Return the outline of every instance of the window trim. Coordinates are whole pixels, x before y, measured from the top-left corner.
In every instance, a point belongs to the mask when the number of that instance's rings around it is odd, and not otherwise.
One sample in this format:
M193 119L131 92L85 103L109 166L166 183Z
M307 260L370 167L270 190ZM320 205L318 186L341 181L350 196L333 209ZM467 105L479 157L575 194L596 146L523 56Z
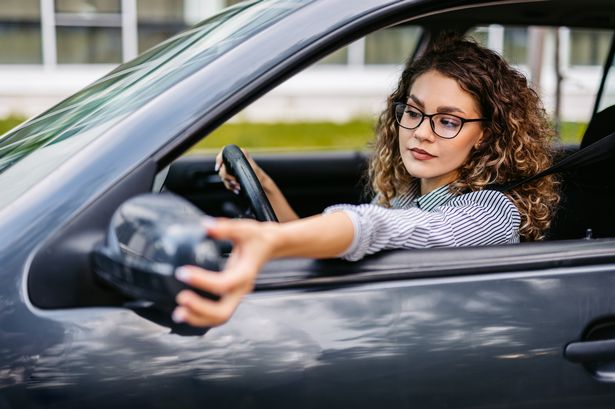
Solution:
M324 260L298 259L275 260L264 267L256 282L255 291L350 285L398 280L468 276L483 274L510 273L536 273L559 268L584 267L597 266L615 263L615 238L589 240L584 239L540 242L493 246L395 250L382 252L365 258L357 262L349 262L337 259Z

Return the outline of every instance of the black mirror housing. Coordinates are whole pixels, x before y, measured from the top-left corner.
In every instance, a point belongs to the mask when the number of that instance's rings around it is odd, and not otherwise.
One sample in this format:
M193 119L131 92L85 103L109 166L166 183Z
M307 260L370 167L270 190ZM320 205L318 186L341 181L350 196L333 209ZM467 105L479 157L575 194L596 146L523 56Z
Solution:
M175 297L179 291L190 287L175 278L175 270L182 265L196 265L209 270L219 271L220 262L220 251L215 241L207 237L203 222L205 215L192 204L176 195L166 194L143 194L130 199L122 204L115 212L110 222L105 244L96 248L91 256L95 274L105 282L110 284L123 294L135 299L151 301L156 306L166 311L176 306ZM217 299L213 295L191 288L202 295L211 299Z

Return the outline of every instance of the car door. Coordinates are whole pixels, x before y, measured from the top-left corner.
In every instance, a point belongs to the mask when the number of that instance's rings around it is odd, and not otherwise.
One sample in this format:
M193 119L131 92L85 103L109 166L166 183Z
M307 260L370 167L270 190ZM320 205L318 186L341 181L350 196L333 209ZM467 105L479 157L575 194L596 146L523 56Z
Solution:
M272 339L266 337L259 345L272 351L256 360L255 366L292 362L296 367L284 388L289 404L294 397L300 396L306 407L352 406L490 408L611 407L615 393L608 347L595 341L612 339L614 305L610 289L613 284L613 240L579 241L470 249L443 249L390 252L352 265L336 261L315 262L307 266L313 272L302 281L298 275L279 276L264 274L257 293L240 308L239 317L258 321L260 327L273 334L289 333L289 339L267 346ZM273 403L259 387L251 392L266 405ZM264 389L276 372L272 367L270 377L263 373L258 383ZM251 310L263 302L269 307L267 317ZM267 293L275 289L283 292L278 300ZM336 270L336 275L319 276L321 270ZM583 349L574 363L571 350ZM292 287L304 287L301 293Z
M615 248L613 239L480 248L394 251L351 264L335 260L284 260L270 263L263 271L255 292L247 297L227 325L204 330L190 330L173 325L165 315L136 304L124 304L123 308L100 308L39 311L38 316L50 347L40 352L27 367L26 394L29 406L100 407L102 402L123 408L144 403L153 407L199 407L205 404L227 407L388 407L459 408L490 407L541 408L610 408L615 397L612 360L615 311L611 288L615 285ZM52 339L60 337L63 341L54 345Z

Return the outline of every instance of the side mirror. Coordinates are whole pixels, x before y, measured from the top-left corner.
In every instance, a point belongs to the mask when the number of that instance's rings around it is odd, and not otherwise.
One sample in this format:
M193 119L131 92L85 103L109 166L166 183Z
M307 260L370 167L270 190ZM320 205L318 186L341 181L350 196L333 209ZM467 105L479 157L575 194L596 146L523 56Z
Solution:
M219 271L220 252L215 241L207 237L202 222L204 214L189 202L177 196L166 194L146 194L134 197L123 203L114 213L108 230L105 244L96 248L92 255L93 268L96 275L128 297L153 302L155 306L163 310L170 310L176 305L175 300L176 293L189 287L174 277L176 268L183 265L197 265L209 270ZM216 297L198 290L191 289L212 300Z

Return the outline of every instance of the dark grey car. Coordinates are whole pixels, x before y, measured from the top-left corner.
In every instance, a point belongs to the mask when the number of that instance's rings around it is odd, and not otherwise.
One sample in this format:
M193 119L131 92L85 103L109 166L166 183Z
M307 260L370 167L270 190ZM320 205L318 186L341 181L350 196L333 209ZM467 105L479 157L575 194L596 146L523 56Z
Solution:
M113 212L128 199L140 193L165 190L185 197L207 213L218 215L233 198L215 177L212 155L179 158L187 149L267 91L329 53L369 33L396 24L422 26L419 50L440 30L453 27L462 30L486 24L591 28L614 32L615 2L604 0L477 1L273 0L241 3L149 51L0 139L0 408L196 407L288 407L549 408L615 408L615 241L608 233L614 224L608 168L602 170L603 181L590 192L574 180L581 193L563 202L562 215L601 217L561 240L492 247L390 251L353 263L336 260L282 260L269 263L231 321L219 327L195 331L173 325L167 313L131 298L100 280L93 272L92 255L105 239ZM263 167L280 183L301 215L310 214L331 203L361 201L357 183L366 158L362 152L258 155ZM613 52L612 44L594 111L604 104ZM586 229L605 232L602 238L585 239Z

